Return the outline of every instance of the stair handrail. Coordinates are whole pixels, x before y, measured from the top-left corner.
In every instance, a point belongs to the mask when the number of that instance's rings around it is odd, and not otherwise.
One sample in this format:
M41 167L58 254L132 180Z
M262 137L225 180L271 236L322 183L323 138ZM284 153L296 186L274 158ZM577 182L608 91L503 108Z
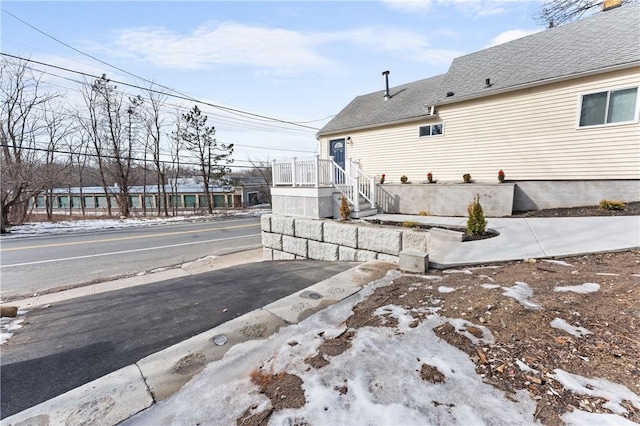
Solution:
M370 204L371 208L376 208L375 196L376 190L374 177L371 177L364 173L359 166L359 160L351 160L352 177L354 175L354 184L356 185L356 189L357 193L361 196Z

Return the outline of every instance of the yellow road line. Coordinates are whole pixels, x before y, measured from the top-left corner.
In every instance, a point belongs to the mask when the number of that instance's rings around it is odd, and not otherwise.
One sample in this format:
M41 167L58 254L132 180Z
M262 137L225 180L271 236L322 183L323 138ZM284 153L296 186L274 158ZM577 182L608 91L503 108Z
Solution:
M178 231L166 233L161 233L139 236L134 236L113 238L84 241L61 243L38 245L12 248L4 249L0 248L0 252L16 251L23 250L47 248L56 247L89 244L139 239L152 238L166 236L197 233L212 231L227 230L260 226L259 222L257 224L243 225L232 226L220 228L214 228L185 231Z

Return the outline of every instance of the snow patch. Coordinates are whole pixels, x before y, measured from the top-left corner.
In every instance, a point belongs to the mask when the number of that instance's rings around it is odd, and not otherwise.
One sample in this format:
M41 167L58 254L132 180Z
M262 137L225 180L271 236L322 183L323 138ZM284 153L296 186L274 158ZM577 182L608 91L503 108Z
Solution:
M453 319L445 319L445 321L452 325L458 333L469 339L474 345L481 344L491 344L495 342L495 338L494 337L489 329L481 325L477 325L466 320L459 318L455 318ZM467 330L471 327L480 330L482 333L482 337L479 338Z
M503 295L509 297L514 298L527 309L540 309L541 306L528 300L533 295L533 291L526 282L517 282L511 287L505 288Z
M14 334L13 332L21 328L25 318L17 318L24 315L29 311L25 310L17 310L17 317L0 317L0 345L6 343Z
M473 273L472 271L468 269L463 269L465 270L444 270L443 273L446 274L458 274L473 275Z
M561 418L564 422L566 426L580 426L589 425L612 426L637 426L637 423L631 421L625 418L615 414L605 413L592 413L576 409L562 415Z
M550 326L554 328L562 330L572 335L580 338L592 333L588 330L586 328L573 326L563 319L557 317L550 322Z
M580 394L609 400L602 406L617 414L625 414L629 411L621 405L621 402L626 400L637 409L640 409L640 397L621 384L611 382L605 379L597 378L587 378L567 372L561 369L552 370L555 378L565 389Z
M438 290L439 293L450 293L455 291L456 289L451 287L445 286L439 286L437 290Z
M548 259L544 259L541 261L554 264L562 266L569 266L567 267L573 266L573 265L564 261Z
M539 371L530 367L525 363L522 361L518 359L515 362L516 364L522 372L529 372L534 374L538 374L540 372Z
M481 284L481 287L485 289L490 289L501 288L501 286L496 284L491 284L487 283L485 284Z
M596 292L600 289L600 285L596 283L584 283L584 284L572 286L559 286L554 288L554 292L571 292L584 294L592 292Z
M620 276L619 274L615 273L597 273L594 275L605 276Z

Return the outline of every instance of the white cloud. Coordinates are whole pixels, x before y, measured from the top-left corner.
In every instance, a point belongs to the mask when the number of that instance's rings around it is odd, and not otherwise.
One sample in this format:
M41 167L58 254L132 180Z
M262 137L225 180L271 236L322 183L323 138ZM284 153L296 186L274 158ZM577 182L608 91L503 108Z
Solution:
M104 49L112 56L149 62L158 67L183 70L200 70L218 66L247 66L256 68L259 73L278 74L283 75L328 69L335 72L341 68L338 60L323 55L319 50L328 44L355 45L378 52L386 52L410 61L437 64L448 64L453 58L462 55L459 51L443 49L433 49L428 36L423 32L388 26L366 27L345 31L308 33L276 28L268 28L228 22L216 25L203 25L186 35L160 28L138 28L119 31L112 42L105 47L93 46Z
M159 67L190 70L205 69L215 65L239 65L283 71L290 70L304 71L333 65L330 60L314 52L316 41L310 36L303 33L282 29L274 29L227 22L216 27L202 26L189 34L181 34L163 29L153 28L142 28L119 31L110 49L112 54L133 56L153 63Z
M527 30L519 29L514 30L510 30L502 33L496 36L486 47L492 47L501 44L536 33L542 31L541 29Z
M503 6L509 3L514 3L521 2L521 0L383 0L383 2L389 9L405 13L418 13L430 11L436 6L443 7L453 6L459 12L467 16L481 17L486 16L492 16L506 13L509 11Z
M431 8L432 4L432 0L383 0L383 3L390 9L399 11L405 13L414 13L427 11Z

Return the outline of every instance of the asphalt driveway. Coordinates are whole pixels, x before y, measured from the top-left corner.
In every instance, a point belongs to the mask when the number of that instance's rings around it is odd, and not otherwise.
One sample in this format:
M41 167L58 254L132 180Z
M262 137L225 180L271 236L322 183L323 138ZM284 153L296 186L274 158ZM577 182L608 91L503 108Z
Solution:
M70 300L31 310L27 313L24 325L2 348L0 375L1 418L7 417L137 361L142 358L337 274L354 266L350 262L292 261L258 262Z

